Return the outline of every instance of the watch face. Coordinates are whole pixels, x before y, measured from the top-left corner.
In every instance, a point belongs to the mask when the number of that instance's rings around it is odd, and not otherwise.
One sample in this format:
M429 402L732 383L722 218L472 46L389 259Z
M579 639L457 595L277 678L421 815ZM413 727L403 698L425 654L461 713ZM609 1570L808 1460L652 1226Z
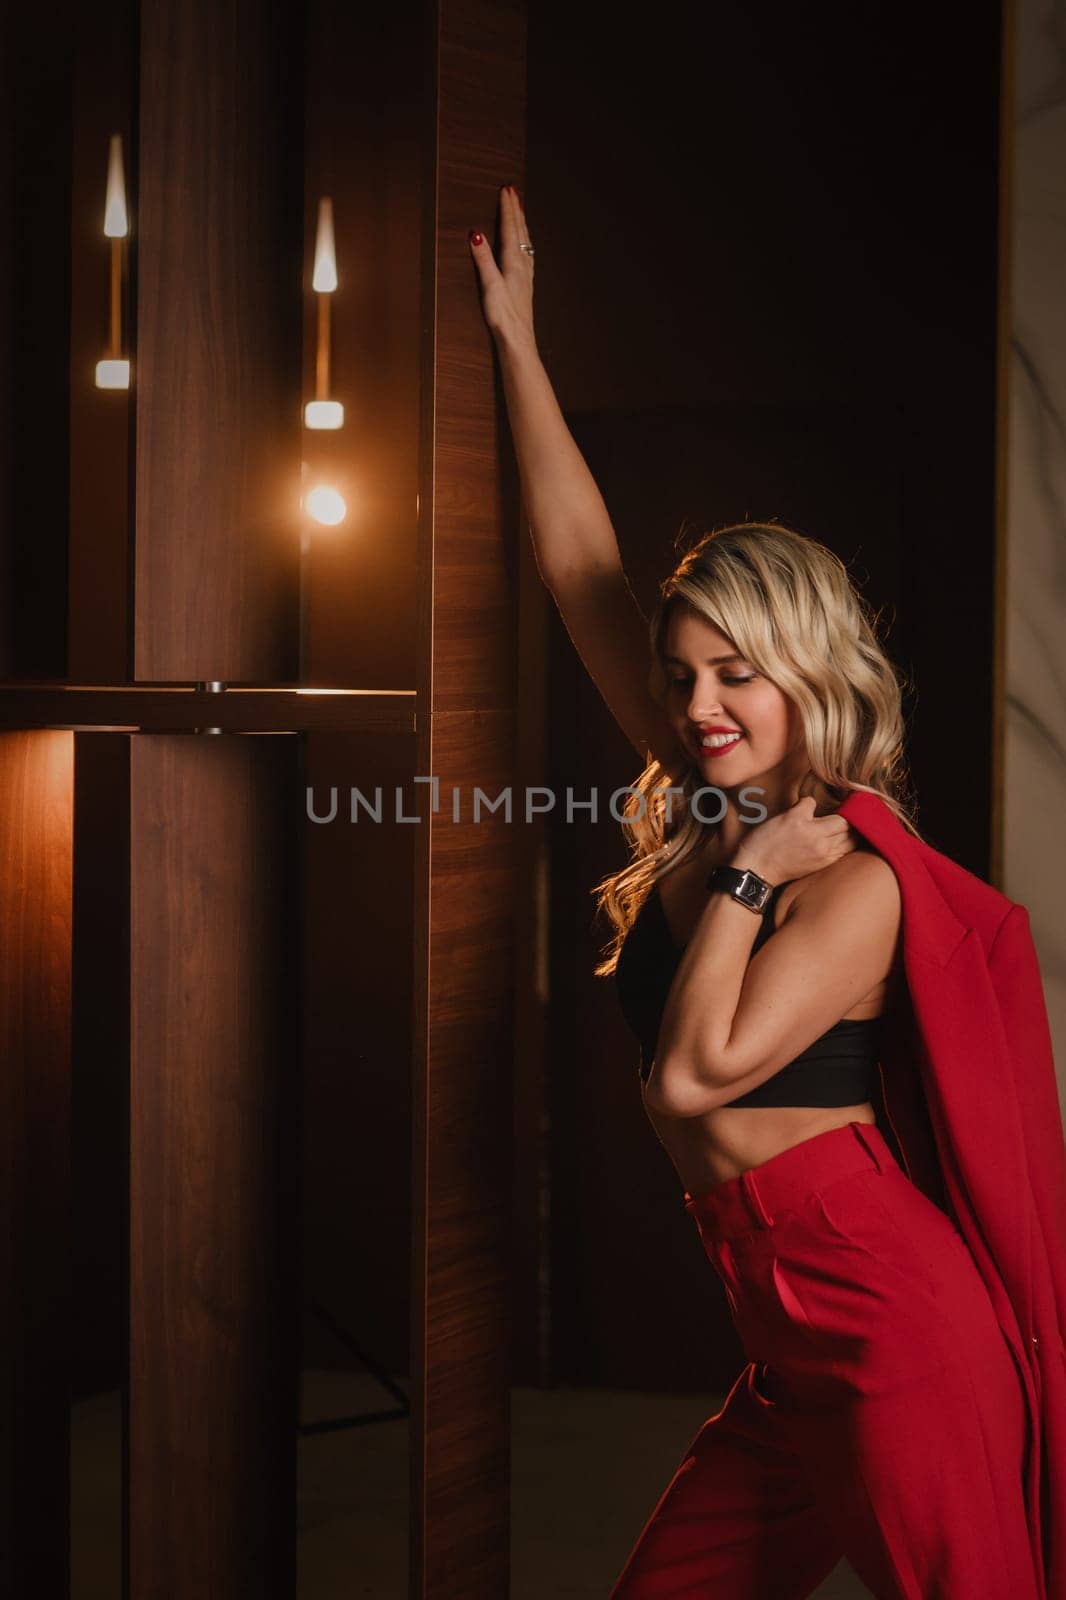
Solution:
M744 877L736 891L736 896L751 908L761 910L764 906L768 897L766 886L749 873L745 873Z

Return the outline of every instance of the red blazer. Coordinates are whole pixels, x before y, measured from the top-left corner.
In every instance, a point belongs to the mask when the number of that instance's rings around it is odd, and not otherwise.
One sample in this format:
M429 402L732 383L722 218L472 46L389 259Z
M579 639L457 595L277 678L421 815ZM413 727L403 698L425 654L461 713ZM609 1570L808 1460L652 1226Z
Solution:
M1066 1600L1066 1357L1062 1335L1066 1314L1066 1151L1043 988L1026 909L914 836L879 797L856 790L837 811L895 869L902 897L902 951L908 991L887 1019L881 1072L884 1106L903 1166L917 1186L954 1217L976 1261L1018 1366L1032 1422L1024 1492L1034 1556L1047 1600Z

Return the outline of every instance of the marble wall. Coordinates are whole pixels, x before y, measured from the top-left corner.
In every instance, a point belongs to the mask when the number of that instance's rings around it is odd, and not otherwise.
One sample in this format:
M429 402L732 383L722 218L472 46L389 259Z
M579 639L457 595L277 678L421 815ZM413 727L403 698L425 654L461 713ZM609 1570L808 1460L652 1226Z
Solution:
M1016 0L1005 9L1013 34L1013 82L1004 101L1013 136L1008 142L1010 310L1006 469L1003 810L1002 889L1027 906L1041 963L1059 1077L1060 1098L1066 1106L1066 730L1066 0Z

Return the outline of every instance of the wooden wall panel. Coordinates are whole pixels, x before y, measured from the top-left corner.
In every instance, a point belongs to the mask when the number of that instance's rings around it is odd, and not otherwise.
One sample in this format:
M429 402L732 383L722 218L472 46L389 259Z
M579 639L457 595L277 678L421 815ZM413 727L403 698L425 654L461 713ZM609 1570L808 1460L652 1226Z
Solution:
M298 8L294 0L144 0L141 9L137 389L135 678L159 680L290 681L296 678L300 397L301 125Z
M132 1599L198 1600L204 1595L291 1598L294 1591L299 1298L295 1254L299 1210L294 1158L299 1018L293 861L299 830L296 738L141 736L131 748L131 922L129 1572Z
M72 1336L69 1233L71 932L72 917L73 736L63 731L0 732L0 1039L0 1370L4 1379L0 1413L0 1594L66 1600L69 1592L70 1343Z
M523 5L443 0L436 8L431 62L432 168L425 190L436 206L426 219L421 525L418 775L440 778L441 809L417 841L414 1064L413 1419L411 1450L411 1596L494 1598L507 1594L509 1557L510 1177L513 1058L513 907L517 820L470 820L475 784L494 797L514 777L517 605L515 530L500 500L498 390L494 388L492 340L484 323L466 234L472 225L491 230L500 183L523 183L525 13ZM452 822L451 787L459 789L461 822Z

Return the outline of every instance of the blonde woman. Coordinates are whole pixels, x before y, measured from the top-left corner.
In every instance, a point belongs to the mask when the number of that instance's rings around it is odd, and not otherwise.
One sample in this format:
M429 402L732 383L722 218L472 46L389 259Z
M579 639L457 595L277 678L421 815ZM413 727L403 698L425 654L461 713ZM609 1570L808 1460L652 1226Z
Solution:
M777 524L744 524L711 532L685 554L665 583L651 622L644 620L620 566L618 545L603 501L567 428L536 348L532 308L534 246L519 195L501 190L499 265L480 231L470 231L483 309L495 340L539 572L591 677L644 764L625 826L633 860L597 887L616 939L599 972L615 976L625 1016L639 1040L646 1115L675 1167L707 1255L720 1276L748 1361L719 1412L705 1421L632 1548L610 1600L779 1600L810 1595L843 1555L876 1597L1037 1600L1064 1593L1061 1552L1051 1554L1050 1512L1061 1508L1061 1456L1049 1463L1028 1339L1034 1304L1052 1333L1066 1285L1061 1254L1047 1236L1051 1206L1066 1193L1061 1130L1038 1130L1052 1104L1045 1034L1030 1033L1033 1080L1012 1099L1004 1059L985 1040L1012 1015L1005 992L1034 1005L1032 947L1024 943L1023 912L920 839L906 799L899 681L841 561L822 545ZM905 1106L905 1085L932 1084L934 1103L921 1110L940 1155L932 1178L917 1182L918 1114ZM1046 1367L1047 1429L1062 1444L1061 1338ZM1013 1210L1031 1243L992 1251L1001 1209ZM984 1187L982 1162L1003 1134L1003 1188ZM994 1023L965 1031L1001 999ZM998 1075L998 1110L980 1084Z

